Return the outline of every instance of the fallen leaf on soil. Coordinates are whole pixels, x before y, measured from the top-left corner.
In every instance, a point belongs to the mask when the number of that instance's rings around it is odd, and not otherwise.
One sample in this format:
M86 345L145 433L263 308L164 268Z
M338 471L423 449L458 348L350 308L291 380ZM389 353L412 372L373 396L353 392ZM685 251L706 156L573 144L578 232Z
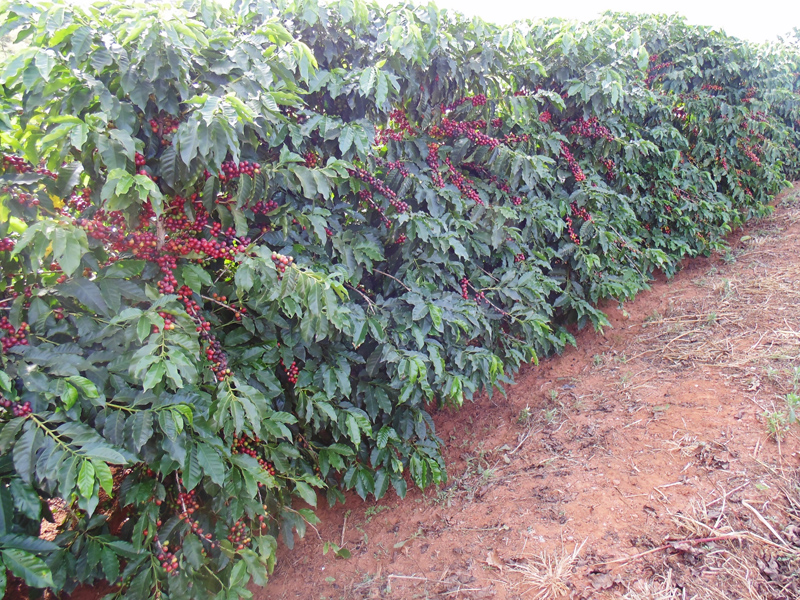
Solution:
M492 550L488 553L486 562L489 566L496 567L502 572L504 567L504 563L502 560L494 550Z
M596 574L589 574L588 577L590 580L594 589L597 590L605 590L613 587L617 580L610 575L606 573L598 573Z

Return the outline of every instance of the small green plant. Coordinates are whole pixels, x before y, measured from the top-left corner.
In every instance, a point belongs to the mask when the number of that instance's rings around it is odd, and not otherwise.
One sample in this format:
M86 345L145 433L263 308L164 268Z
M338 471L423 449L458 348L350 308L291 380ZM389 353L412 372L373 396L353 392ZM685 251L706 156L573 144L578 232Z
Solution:
M558 415L558 407L552 407L544 410L543 413L544 419L547 424L551 424L555 422L556 418Z
M529 405L526 405L520 412L517 418L517 422L522 425L524 425L528 423L532 415L531 410Z
M554 388L549 390L548 395L549 399L553 402L557 402L559 397L559 392L555 389Z
M593 357L593 366L598 367L602 365L604 361L604 358L602 354L595 354Z
M341 547L335 543L330 541L326 541L323 545L323 555L327 555L331 550L337 558L348 559L351 557L351 552L347 549Z
M786 395L786 400L788 408L788 423L792 424L798 421L797 414L798 410L800 410L800 395L794 393L790 393Z
M776 441L780 441L787 432L789 423L789 419L785 413L777 411L765 411L762 416L766 419L766 421L768 436Z

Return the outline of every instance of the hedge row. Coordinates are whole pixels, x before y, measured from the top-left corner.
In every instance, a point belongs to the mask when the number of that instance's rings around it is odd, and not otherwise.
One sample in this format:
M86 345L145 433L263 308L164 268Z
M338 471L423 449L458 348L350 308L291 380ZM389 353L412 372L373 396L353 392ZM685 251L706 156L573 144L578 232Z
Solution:
M597 300L632 298L660 270L671 276L681 258L717 250L732 227L769 211L766 201L798 173L798 48L788 45L756 46L668 17L610 15L586 25L555 20L500 27L429 6L379 6L356 0L216 3L188 0L181 6L100 4L86 8L30 1L3 3L1 33L24 45L0 72L0 268L0 552L6 568L33 587L65 590L104 579L117 585L114 598L246 598L248 581L263 586L274 566L279 534L288 547L312 523L319 491L334 503L350 488L364 498L443 482L447 474L428 407L454 405L509 383L520 366L574 342L565 326L608 325ZM39 539L41 519L51 519L52 499L63 499L57 538Z

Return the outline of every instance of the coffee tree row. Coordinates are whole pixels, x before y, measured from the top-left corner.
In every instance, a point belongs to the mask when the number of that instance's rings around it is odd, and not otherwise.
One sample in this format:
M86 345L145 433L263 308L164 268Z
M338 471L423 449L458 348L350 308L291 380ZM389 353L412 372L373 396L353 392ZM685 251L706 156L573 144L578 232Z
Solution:
M206 0L175 5L70 7L50 2L4 3L2 32L24 45L0 72L1 215L0 236L0 552L6 568L31 586L71 591L80 582L109 581L117 598L246 598L248 581L263 586L275 564L278 536L288 546L312 524L319 491L334 503L350 488L364 498L444 482L446 472L429 409L454 405L509 382L520 366L574 342L566 326L607 325L597 300L631 298L659 269L671 275L681 257L713 251L732 227L768 211L767 201L797 172L797 54L792 46L755 47L672 18L609 16L587 25L550 21L503 28L428 7L374 5L348 0L321 6L313 2L239 2L227 9ZM40 523L60 506L56 539L39 539Z

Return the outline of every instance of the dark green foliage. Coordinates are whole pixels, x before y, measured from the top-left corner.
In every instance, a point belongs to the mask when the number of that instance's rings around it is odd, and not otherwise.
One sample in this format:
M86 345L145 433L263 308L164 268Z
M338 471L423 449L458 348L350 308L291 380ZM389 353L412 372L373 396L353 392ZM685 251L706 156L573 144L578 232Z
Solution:
M24 46L0 71L0 180L0 341L0 552L6 568L32 586L70 590L80 582L112 581L124 598L236 598L250 581L262 586L275 565L278 535L289 545L313 523L318 491L335 503L350 488L364 498L443 482L447 475L429 409L460 403L508 383L520 366L574 342L566 326L607 325L597 300L632 298L660 270L671 276L681 258L714 251L731 228L768 211L767 201L798 171L797 50L789 46L755 47L672 18L611 15L585 26L554 21L502 28L428 7L369 5L357 0L342 0L327 7L310 2L236 2L230 10L204 1L175 6L69 8L57 3L6 2L0 31ZM54 498L63 499L67 517L54 543L37 539Z

